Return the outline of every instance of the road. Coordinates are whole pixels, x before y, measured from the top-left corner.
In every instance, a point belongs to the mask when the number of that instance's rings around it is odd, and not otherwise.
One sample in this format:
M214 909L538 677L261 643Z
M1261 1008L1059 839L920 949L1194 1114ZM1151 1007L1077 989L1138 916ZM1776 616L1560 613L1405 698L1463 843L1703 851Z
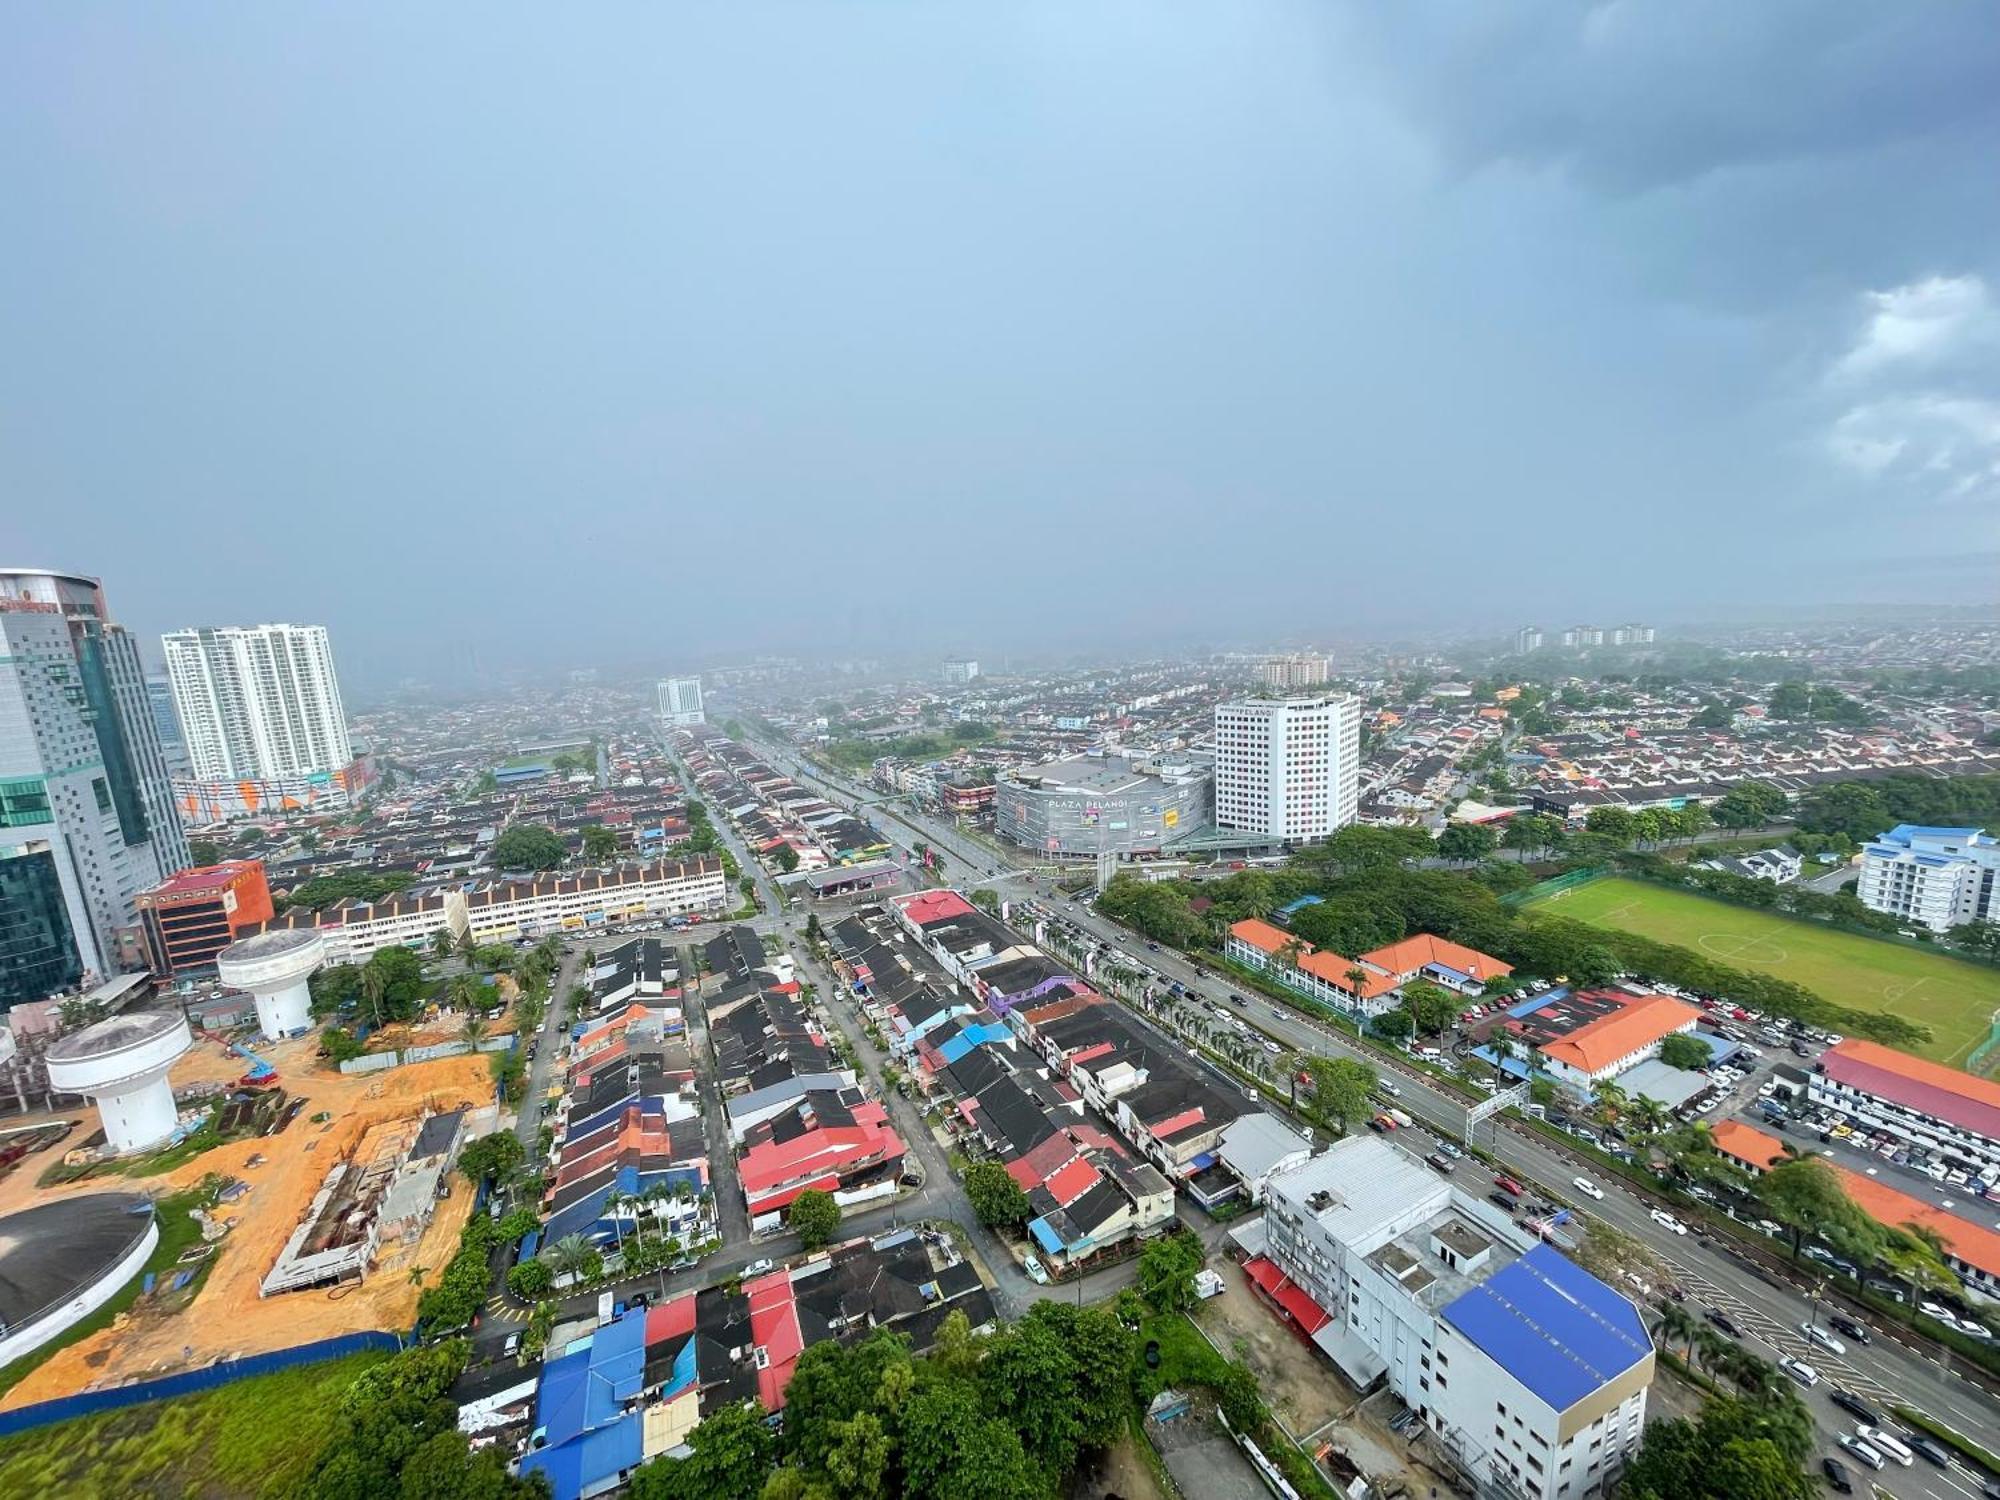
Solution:
M1850 1430L1853 1422L1825 1399L1836 1382L1878 1404L1913 1404L1991 1450L2000 1450L2000 1413L1985 1393L1916 1350L1885 1339L1837 1358L1817 1349L1795 1330L1815 1313L1815 1302L1721 1241L1674 1234L1651 1219L1651 1202L1604 1173L1605 1197L1587 1210L1637 1239L1669 1266L1703 1306L1723 1310L1769 1351L1801 1357L1827 1377L1807 1400L1828 1435ZM1467 1105L1394 1056L1335 1033L1292 1007L1255 997L1248 1014L1258 1028L1291 1049L1357 1058L1396 1078L1401 1106L1442 1135L1464 1140ZM1600 1176L1597 1166L1500 1115L1480 1125L1478 1143L1519 1180L1563 1201L1575 1199L1573 1176ZM1001 865L1005 857L913 810L886 805L875 808L920 838L955 855L977 874ZM1955 1497L1978 1493L1979 1485L1962 1470L1939 1471L1920 1461L1914 1469L1892 1468L1875 1479L1896 1495ZM1152 969L1219 1000L1223 986L1174 952L1145 953ZM1063 917L1103 942L1140 953L1144 942L1085 907ZM794 754L764 746L802 778L853 802L867 799L864 790L806 765Z

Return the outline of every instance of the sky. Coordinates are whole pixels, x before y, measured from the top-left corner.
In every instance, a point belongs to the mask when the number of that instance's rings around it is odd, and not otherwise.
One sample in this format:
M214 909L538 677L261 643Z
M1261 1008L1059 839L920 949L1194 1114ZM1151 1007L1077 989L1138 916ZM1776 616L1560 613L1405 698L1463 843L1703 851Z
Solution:
M2000 30L1982 5L1710 0L1555 3L758 3L15 7L0 38L0 562L99 574L115 613L138 631L278 619L328 625L344 677L377 683L462 663L682 670L768 652L905 656L1289 641L1540 621L1751 617L1833 601L1988 603L2000 576Z

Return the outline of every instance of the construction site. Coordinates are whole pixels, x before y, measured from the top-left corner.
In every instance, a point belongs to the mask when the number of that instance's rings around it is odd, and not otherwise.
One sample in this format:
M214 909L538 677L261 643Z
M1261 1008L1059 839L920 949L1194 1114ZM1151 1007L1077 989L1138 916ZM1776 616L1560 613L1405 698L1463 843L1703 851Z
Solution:
M208 1270L200 1280L165 1274L108 1328L61 1348L0 1397L0 1409L207 1365L218 1360L367 1329L406 1330L414 1323L420 1268L433 1280L453 1254L473 1198L468 1188L452 1185L445 1161L460 1142L494 1128L493 1089L485 1056L456 1056L350 1077L316 1060L317 1039L309 1036L260 1048L267 1092L286 1091L282 1128L220 1143L194 1154L160 1152L161 1170L148 1174L151 1157L123 1163L120 1177L40 1184L38 1179L64 1156L64 1145L93 1138L99 1126L90 1105L20 1119L20 1143L45 1142L0 1177L0 1215L104 1188L106 1182L159 1199L220 1179L230 1184L213 1207L198 1216ZM194 1047L173 1065L175 1092L239 1091L245 1081L244 1055L211 1045ZM340 1270L330 1277L288 1275L281 1295L266 1290L273 1272L330 1250Z

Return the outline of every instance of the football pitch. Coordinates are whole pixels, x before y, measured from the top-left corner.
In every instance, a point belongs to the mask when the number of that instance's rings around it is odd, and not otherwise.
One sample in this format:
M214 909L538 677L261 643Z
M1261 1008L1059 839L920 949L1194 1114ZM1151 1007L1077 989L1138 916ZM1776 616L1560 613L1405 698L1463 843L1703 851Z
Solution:
M1807 987L1832 1003L1858 1010L1897 1015L1930 1028L1933 1040L1916 1051L1937 1061L1958 1067L1987 1035L1995 1011L2000 1009L2000 970L1712 900L1696 894L1618 878L1607 878L1541 899L1533 907L1593 925L1627 932L1698 951L1734 967L1767 971Z

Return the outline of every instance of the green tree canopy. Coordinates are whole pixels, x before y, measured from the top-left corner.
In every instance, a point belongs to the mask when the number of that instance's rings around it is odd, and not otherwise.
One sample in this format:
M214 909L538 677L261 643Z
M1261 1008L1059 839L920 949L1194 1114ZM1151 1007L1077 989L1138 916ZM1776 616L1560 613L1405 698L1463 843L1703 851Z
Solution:
M963 1172L963 1183L968 1198L981 1224L990 1227L1022 1224L1031 1212L1027 1196L1002 1163L988 1161L973 1164Z
M799 1235L802 1248L809 1250L818 1249L831 1241L841 1222L841 1210L832 1195L821 1190L808 1188L801 1192L786 1209L786 1224Z
M491 853L491 861L495 868L503 870L550 870L559 867L566 859L566 848L561 838L549 827L532 824L517 824L506 829L494 843Z
M1437 840L1436 852L1440 858L1469 864L1485 858L1493 853L1499 841L1493 829L1485 824L1453 822L1444 829Z
M1457 1019L1464 1002L1452 992L1437 984L1422 980L1415 980L1401 987L1403 1008L1407 1010L1417 1031L1427 1035L1438 1035Z
M1200 1241L1193 1235L1177 1233L1159 1237L1147 1244L1140 1255L1136 1284L1141 1296L1158 1312L1183 1311L1193 1306L1197 1299L1195 1276L1202 1268L1205 1257Z
M1697 1070L1706 1066L1710 1060L1711 1054L1707 1046L1692 1034L1677 1033L1667 1037L1662 1044L1659 1056L1661 1061L1669 1066L1689 1070Z

